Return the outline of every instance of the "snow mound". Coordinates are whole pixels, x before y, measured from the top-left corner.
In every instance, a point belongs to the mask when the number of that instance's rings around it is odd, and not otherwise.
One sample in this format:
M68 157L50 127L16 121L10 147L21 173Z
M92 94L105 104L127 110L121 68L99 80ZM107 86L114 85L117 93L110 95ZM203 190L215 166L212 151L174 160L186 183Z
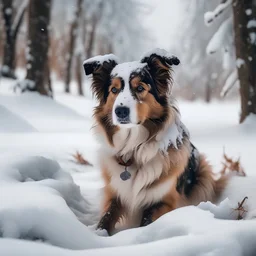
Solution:
M36 129L25 120L18 115L14 113L13 113L6 108L4 106L0 105L0 117L1 123L0 128L0 132L5 132L9 133L18 132L36 132Z
M104 232L93 231L94 227L87 227L88 220L93 218L89 210L90 205L81 195L79 187L75 185L70 175L62 170L57 162L43 157L31 157L21 160L17 160L12 164L3 163L0 167L0 237L0 255L14 256L19 255L68 255L132 255L251 255L256 249L256 220L236 221L236 213L233 209L237 206L237 201L226 199L218 206L208 202L202 203L197 207L193 206L183 207L166 214L150 225L142 228L138 228L122 231L111 237L104 237ZM241 187L240 194L232 199L240 199L243 193L253 200L254 189L256 177L254 179L248 178L233 179L229 189ZM248 191L241 192L243 186Z
M25 120L29 120L29 123L39 131L54 131L65 132L77 130L79 126L79 131L87 129L90 124L87 125L84 117L79 114L73 110L59 103L48 97L39 94L34 92L28 92L23 94L19 95L4 96L0 95L0 101L2 105ZM66 121L69 120L69 122Z
M51 235L56 239L60 239L71 244L70 240L80 239L81 244L80 247L88 248L87 250L78 250L74 251L33 242L10 239L0 239L0 255L16 256L17 255L44 255L53 256L64 255L68 256L91 255L122 255L126 256L135 255L177 255L181 256L194 255L214 255L212 256L229 255L241 256L248 255L254 255L256 248L256 221L239 221L218 219L209 210L202 210L193 206L178 209L163 216L155 222L147 227L127 230L119 233L111 237L96 237L94 233L87 231L79 234L79 228L74 235L71 228L71 233L57 233L61 230L57 230ZM227 215L230 210L227 200L220 208L207 204L208 208L213 209L220 214ZM68 217L64 225L68 226L70 220ZM95 243L92 246L88 247L88 241ZM94 246L107 248L88 249ZM51 225L53 221L49 221L47 227ZM68 236L69 241L62 238ZM62 221L61 210L59 216ZM77 237L83 235L88 236Z
M30 157L24 160L18 161L12 165L4 164L0 166L0 236L4 238L12 238L46 242L60 247L77 249L98 247L100 243L96 236L88 230L84 224L86 220L92 218L88 210L89 205L81 195L79 187L75 185L70 175L62 170L57 162L41 157Z

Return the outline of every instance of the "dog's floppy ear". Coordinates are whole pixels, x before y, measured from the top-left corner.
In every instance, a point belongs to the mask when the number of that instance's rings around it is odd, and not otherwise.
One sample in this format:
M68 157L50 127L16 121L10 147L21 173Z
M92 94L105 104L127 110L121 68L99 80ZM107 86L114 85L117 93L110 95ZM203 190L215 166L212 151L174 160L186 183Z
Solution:
M154 50L149 53L148 53L142 58L141 63L147 63L149 72L156 85L158 91L161 95L165 95L170 88L172 80L171 71L172 71L172 67L173 65L177 65L181 62L180 61L176 56L171 55L166 51L162 49L154 49Z
M85 61L84 61L83 65L84 69L86 75L92 75L92 84L91 86L93 93L100 102L103 103L105 102L108 94L108 88L110 84L110 75L112 70L118 63L117 57L116 56L112 54L107 54L109 55L97 56L89 59Z

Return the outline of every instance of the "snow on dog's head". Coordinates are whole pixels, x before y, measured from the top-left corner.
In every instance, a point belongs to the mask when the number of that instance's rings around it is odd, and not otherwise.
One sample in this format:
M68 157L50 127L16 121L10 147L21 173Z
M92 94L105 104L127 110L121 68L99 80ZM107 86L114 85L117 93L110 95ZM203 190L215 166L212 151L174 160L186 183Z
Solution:
M92 75L92 90L99 102L99 106L95 109L95 115L97 120L110 134L121 127L128 128L139 125L142 125L150 130L150 126L154 126L167 120L170 115L170 92L172 83L171 70L171 65L178 65L179 61L177 57L170 55L164 50L157 49L147 54L139 61L130 62L118 64L117 59L113 54L103 56L99 56L89 59L84 62L84 67L86 75Z

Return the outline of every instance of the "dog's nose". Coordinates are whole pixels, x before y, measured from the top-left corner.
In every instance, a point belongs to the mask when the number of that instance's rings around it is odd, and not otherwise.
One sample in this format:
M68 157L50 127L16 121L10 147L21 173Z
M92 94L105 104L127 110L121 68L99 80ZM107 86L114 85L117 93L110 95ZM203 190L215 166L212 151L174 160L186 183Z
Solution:
M115 112L118 118L123 118L121 119L128 117L130 112L129 108L125 107L117 107L115 110Z

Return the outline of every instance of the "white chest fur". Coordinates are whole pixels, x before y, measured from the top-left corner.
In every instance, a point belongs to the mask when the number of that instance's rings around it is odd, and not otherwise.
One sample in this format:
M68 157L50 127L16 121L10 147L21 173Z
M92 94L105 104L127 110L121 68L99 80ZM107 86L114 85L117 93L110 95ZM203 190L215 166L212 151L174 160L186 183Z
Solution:
M164 162L162 157L163 153L167 153L167 149L172 140L181 139L179 131L173 134L173 125L167 125L165 129L159 134L156 140L147 143L148 131L142 126L138 126L131 129L121 129L113 136L114 147L109 148L106 144L100 151L99 159L108 172L111 178L110 184L123 204L126 206L127 210L131 215L142 208L158 202L168 193L175 184L175 180L171 178L164 181L156 185L150 186L153 183L162 175ZM124 161L128 161L133 154L135 161L131 166L127 167L129 172L131 173L131 179L124 181L120 178L120 174L125 170L125 167L119 164L116 160L115 155L122 155ZM176 125L177 124L173 124L175 129Z
M146 206L160 201L165 194L169 191L174 183L172 179L167 180L164 182L157 185L151 187L149 186L161 176L163 169L163 164L160 157L155 157L138 169L138 168L134 163L129 167L127 167L129 172L131 173L131 178L125 181L120 178L120 174L125 170L124 166L118 164L114 157L107 157L105 153L101 157L102 162L107 169L111 177L111 181L110 184L116 193L122 204L126 206L127 210L131 215L135 213L140 209Z

